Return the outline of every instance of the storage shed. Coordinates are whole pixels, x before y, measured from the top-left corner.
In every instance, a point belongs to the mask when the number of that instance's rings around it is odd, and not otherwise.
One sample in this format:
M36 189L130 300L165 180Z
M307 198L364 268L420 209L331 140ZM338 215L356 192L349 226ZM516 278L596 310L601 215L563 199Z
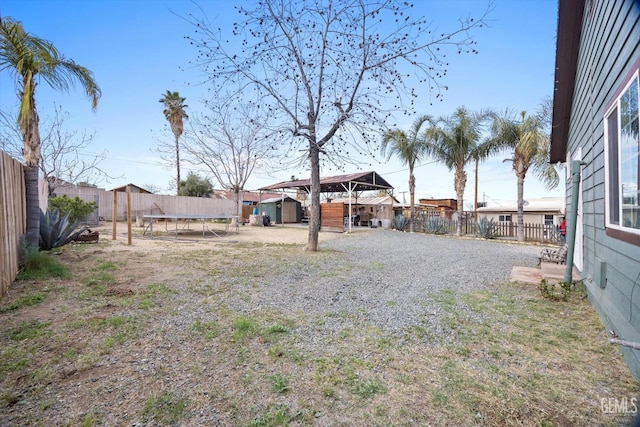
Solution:
M260 212L270 217L272 223L276 223L280 224L285 223L297 223L301 221L302 215L302 208L300 202L288 196L276 197L267 199L262 201L259 206Z

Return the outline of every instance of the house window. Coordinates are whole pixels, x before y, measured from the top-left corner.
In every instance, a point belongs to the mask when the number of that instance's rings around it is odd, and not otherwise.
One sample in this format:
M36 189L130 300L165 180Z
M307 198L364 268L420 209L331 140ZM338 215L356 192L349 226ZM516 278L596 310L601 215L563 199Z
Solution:
M544 225L553 225L554 223L554 216L552 215L546 215L545 213L544 218Z
M499 222L511 222L512 220L512 215L499 215Z
M637 70L605 115L605 160L606 164L605 179L606 203L605 215L607 227L634 234L640 235L640 208L639 197L640 177L639 162L640 142L639 81Z

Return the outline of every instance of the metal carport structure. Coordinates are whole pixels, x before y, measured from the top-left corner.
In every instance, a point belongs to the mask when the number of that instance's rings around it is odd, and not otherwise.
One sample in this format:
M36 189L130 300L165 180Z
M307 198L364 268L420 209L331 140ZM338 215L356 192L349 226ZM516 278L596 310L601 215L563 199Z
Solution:
M352 219L351 212L351 200L353 191L367 191L386 190L388 194L393 195L393 187L387 181L374 171L363 172L325 177L320 177L320 193L337 193L347 191L349 198L349 228L351 228ZM299 180L285 181L260 188L259 191L288 190L300 190L311 193L311 179Z

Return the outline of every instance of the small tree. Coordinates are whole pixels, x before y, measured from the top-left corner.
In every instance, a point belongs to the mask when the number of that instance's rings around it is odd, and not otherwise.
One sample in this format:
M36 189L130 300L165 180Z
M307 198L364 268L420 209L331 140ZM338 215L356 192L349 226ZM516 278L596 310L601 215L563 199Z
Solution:
M181 182L179 187L180 191L179 195L182 196L201 197L205 197L209 195L213 190L213 186L209 179L205 178L202 178L197 174L193 172L189 172L186 180Z
M208 112L204 115L195 116L192 120L192 130L185 144L185 149L195 165L206 166L223 188L233 192L237 216L242 217L242 193L248 180L256 169L262 169L270 162L274 152L266 127L269 117L251 105L232 103L222 104L215 101L205 102Z
M349 147L371 154L378 135L384 134L392 112L412 113L416 85L430 88L434 97L439 98L446 87L441 81L448 65L445 51L475 53L475 43L470 35L471 30L483 26L484 18L463 20L454 30L432 32L431 22L424 18L416 18L409 3L393 0L364 0L319 2L315 0L264 0L237 7L241 19L233 24L232 32L224 31L204 18L188 17L195 30L195 35L187 38L198 50L197 63L206 75L212 91L222 100L230 87L239 88L234 97L250 97L260 109L274 115L269 128L280 132L279 143L287 144L292 153L304 152L303 159L310 165L311 195L311 212L307 250L317 251L320 222L320 174L321 158L331 163L350 158Z
M69 214L68 220L72 223L76 222L81 218L95 211L97 205L95 201L85 202L77 196L70 198L66 195L61 195L63 196L51 197L48 201L48 207L50 211L58 209L59 213L63 215Z

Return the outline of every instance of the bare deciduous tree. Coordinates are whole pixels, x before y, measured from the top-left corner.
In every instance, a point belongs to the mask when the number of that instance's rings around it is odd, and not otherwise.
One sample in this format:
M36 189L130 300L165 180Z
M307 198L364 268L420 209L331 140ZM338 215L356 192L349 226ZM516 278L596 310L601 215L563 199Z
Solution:
M100 165L106 158L107 154L106 150L96 153L91 153L95 134L84 130L70 130L66 124L70 118L70 114L62 110L61 106L54 105L53 115L46 118L40 123L40 132L41 136L39 169L40 175L49 183L49 195L54 194L57 188L66 183L78 184L84 182L95 184L117 178L108 174ZM0 138L2 142L3 149L15 157L21 156L22 144L20 131L15 114L0 112Z
M156 184L152 183L145 183L144 185L143 183L143 188L152 193L157 194L155 193L160 193L162 190L162 188Z
M275 115L270 128L280 131L294 152L304 145L311 176L311 214L307 250L317 251L320 222L320 172L321 160L330 162L337 158L351 158L351 147L359 153L372 153L377 147L376 138L388 129L387 122L394 112L412 113L418 84L429 89L432 97L439 98L446 87L441 80L447 69L446 53L477 52L470 31L483 26L486 14L479 19L465 18L453 30L441 31L425 18L414 19L415 13L409 3L390 0L346 0L342 1L296 0L266 0L254 3L251 8L237 7L241 19L233 25L232 37L205 17L190 16L185 18L195 26L195 35L187 38L199 51L196 62L207 76L213 93L218 94L230 86L242 88L237 97L251 92L252 99L259 99L259 107Z
M200 166L204 165L223 188L227 190L233 191L237 215L241 217L242 193L251 174L257 169L263 168L265 164L269 163L274 153L268 135L266 127L268 117L252 105L221 104L212 101L205 103L207 113L192 117L192 127L184 143L184 150L188 153L190 162Z

